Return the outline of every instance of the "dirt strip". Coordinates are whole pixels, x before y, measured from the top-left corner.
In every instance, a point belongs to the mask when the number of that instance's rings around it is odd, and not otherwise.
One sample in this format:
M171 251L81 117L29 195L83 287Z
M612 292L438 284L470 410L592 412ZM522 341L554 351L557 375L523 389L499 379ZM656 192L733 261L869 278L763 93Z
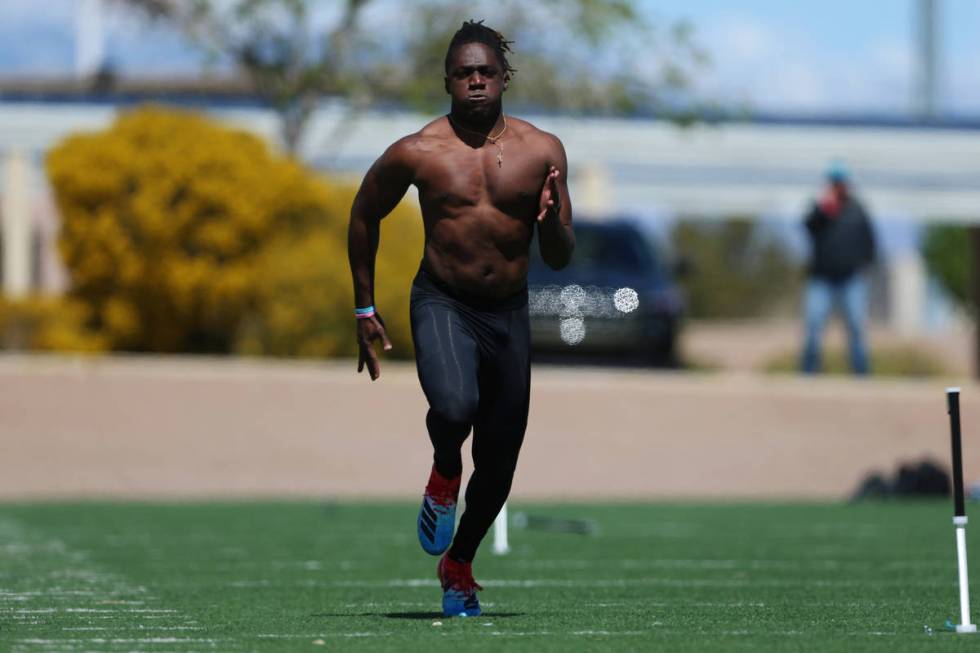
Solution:
M141 357L82 358L0 355L0 500L71 497L180 498L296 496L337 497L415 497L426 480L431 450L423 427L426 408L412 365L387 363L378 383L353 373L354 363L309 363ZM944 463L950 458L944 382L778 377L728 373L698 374L551 367L534 371L531 419L514 489L515 497L561 499L688 497L832 498L845 496L871 468L892 472L898 462L929 455ZM962 396L967 480L980 479L980 386L966 385Z

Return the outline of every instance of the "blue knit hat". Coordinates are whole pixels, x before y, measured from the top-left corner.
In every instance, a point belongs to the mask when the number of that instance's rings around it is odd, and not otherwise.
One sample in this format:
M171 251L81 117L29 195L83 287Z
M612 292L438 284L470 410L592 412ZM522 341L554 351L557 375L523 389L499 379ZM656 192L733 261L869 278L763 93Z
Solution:
M850 171L842 160L833 160L827 168L826 175L827 179L832 182L842 183L850 180Z

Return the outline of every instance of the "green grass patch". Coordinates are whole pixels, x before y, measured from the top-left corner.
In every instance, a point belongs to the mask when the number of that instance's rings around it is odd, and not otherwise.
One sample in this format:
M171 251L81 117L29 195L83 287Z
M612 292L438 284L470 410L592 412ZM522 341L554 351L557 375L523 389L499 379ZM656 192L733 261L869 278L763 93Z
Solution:
M949 372L939 357L930 351L911 345L875 347L870 352L871 372L873 376L931 378L949 376ZM823 350L823 372L830 374L851 374L851 368L846 348L833 347ZM799 372L800 351L792 351L776 355L764 364L764 371L770 373L794 373Z
M486 616L446 620L438 614L441 594L434 577L435 559L421 552L414 533L415 505L288 503L196 504L83 503L0 506L0 650L25 651L640 651L883 651L957 650L979 642L943 632L926 635L923 625L940 628L945 618L958 614L954 541L948 503L816 504L682 504L516 505L510 509L535 516L594 520L599 530L594 536L518 528L511 531L513 553L499 558L483 550L474 565ZM974 537L970 541L975 565L980 564Z

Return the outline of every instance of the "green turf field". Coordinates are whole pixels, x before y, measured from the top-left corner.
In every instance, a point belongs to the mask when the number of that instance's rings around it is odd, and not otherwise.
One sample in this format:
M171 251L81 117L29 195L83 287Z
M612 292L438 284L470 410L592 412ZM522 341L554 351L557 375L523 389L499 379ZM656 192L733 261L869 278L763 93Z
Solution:
M601 530L593 536L512 528L512 554L499 558L485 550L474 566L486 615L475 619L444 619L439 615L440 593L434 578L435 559L423 553L415 540L413 505L298 503L0 505L0 651L570 651L894 651L947 650L980 646L980 637L924 632L958 613L954 541L948 502L880 505L646 504L511 506L532 515L593 519ZM977 531L971 541L975 568L980 563Z

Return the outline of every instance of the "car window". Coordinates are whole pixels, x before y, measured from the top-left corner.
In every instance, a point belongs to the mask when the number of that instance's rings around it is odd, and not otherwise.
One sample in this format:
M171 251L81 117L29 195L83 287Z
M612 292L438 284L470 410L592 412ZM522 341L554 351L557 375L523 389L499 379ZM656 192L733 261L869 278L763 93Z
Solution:
M588 277L604 274L635 276L647 276L656 272L656 253L652 246L641 233L627 225L617 224L597 224L580 223L575 226L576 245L570 264L561 271L556 272L547 267L541 259L537 239L531 244L529 277L530 283L552 283L567 276Z
M651 267L651 253L645 250L646 245L637 233L629 229L619 228L585 228L576 231L576 247L570 267L584 271L602 271L633 274L642 273Z

